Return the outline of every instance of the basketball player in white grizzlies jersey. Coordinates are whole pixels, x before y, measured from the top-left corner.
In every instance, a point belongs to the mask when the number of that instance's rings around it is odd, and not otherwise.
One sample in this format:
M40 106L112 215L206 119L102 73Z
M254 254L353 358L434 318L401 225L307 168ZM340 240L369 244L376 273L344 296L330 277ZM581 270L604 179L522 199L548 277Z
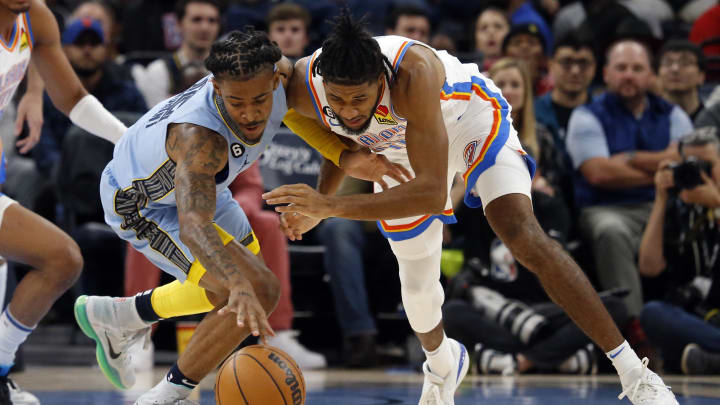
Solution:
M410 324L428 356L423 368L425 379L420 398L420 405L452 405L454 392L467 371L468 355L462 344L444 336L441 314L444 293L439 282L442 224L455 221L447 193L456 172L462 173L466 186L465 203L471 207L482 207L492 228L521 263L537 275L546 291L607 354L619 373L624 392L634 404L677 405L675 397L658 376L647 368L647 359L641 361L622 336L582 271L562 248L544 233L533 216L530 193L534 162L523 151L510 119L510 107L498 88L479 72L476 64L463 64L448 54L403 37L372 37L346 11L337 20L333 32L320 49L297 63L294 72L305 80L293 80L291 85L304 87L305 91L290 91L303 98L292 102L298 112L317 119L332 131L386 157L413 172L414 179L401 184L390 180L388 191L376 187L375 193L339 197L333 196L343 173L325 163L316 190L304 185L286 185L263 195L269 204L290 204L279 208L289 237L296 238L326 217L334 216L360 220L378 220L379 229L388 239L399 265L402 301Z
M56 226L18 204L7 196L0 194L0 253L3 257L30 265L33 269L19 283L9 304L0 316L0 404L30 405L40 403L33 395L18 389L6 376L13 364L17 348L27 337L57 299L75 282L82 268L82 258L77 244ZM21 102L24 110L41 117L43 82L54 105L69 116L73 124L115 143L127 129L84 89L65 56L61 47L58 26L53 15L43 2L36 0L0 0L0 115L10 102L28 67L33 65L38 75L28 84L28 92ZM24 149L29 149L37 140L31 139L18 144Z

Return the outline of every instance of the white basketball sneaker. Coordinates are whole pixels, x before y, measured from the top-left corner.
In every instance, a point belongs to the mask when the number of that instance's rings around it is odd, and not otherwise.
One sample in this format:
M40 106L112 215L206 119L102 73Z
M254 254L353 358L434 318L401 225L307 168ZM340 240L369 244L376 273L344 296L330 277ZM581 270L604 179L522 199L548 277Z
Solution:
M678 402L670 389L664 383L658 375L647 368L648 358L642 358L642 367L640 376L635 381L628 385L618 397L618 399L623 399L626 395L633 405L678 405Z
M196 402L186 398L193 392L191 390L183 388L176 390L173 383L168 384L167 376L166 379L157 384L157 385L139 397L134 403L134 405L200 405Z
M154 398L149 392L138 398L134 405L200 405L197 402L186 399L164 399Z
M96 357L101 370L108 380L116 387L120 389L127 389L133 386L135 382L135 371L131 363L132 359L130 353L142 350L133 346L140 345L146 349L150 343L150 336L151 328L135 329L124 328L119 322L114 310L113 299L108 297L86 296L82 295L76 300L74 310L76 319L82 331L96 342Z
M309 350L296 339L300 332L292 330L276 331L276 336L267 338L267 343L284 351L294 359L302 370L322 369L327 367L326 359L324 355Z
M425 376L422 392L419 405L454 405L454 393L464 378L467 372L469 364L469 357L465 346L453 339L449 339L453 354L455 358L455 366L444 378L435 374L430 370L426 361L423 365L423 369Z
M13 380L8 377L0 377L0 383L3 387L0 387L0 404L21 405L40 405L40 401L37 397L30 393L21 389L15 384ZM9 402L5 402L8 400L9 398Z

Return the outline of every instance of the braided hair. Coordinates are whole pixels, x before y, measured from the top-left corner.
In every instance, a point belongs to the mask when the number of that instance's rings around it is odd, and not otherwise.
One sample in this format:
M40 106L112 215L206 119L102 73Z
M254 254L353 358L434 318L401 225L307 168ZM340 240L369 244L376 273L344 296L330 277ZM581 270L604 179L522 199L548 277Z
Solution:
M339 16L334 19L332 32L322 44L322 52L314 62L312 68L313 75L321 75L325 81L343 85L361 85L376 80L380 74L384 74L389 84L393 83L394 76L392 66L388 59L382 54L378 42L365 30L366 16L357 21L353 19L346 5Z
M272 66L281 59L282 55L279 47L268 38L267 34L261 31L255 31L253 27L246 27L245 31L231 31L226 38L217 41L212 45L209 55L205 61L205 67L217 78L230 77L236 80L246 80L263 70Z

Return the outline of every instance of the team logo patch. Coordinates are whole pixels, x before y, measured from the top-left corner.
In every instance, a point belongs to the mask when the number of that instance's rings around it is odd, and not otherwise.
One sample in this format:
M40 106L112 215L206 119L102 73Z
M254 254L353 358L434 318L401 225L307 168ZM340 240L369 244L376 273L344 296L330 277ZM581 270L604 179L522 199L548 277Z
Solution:
M21 31L20 42L20 46L19 50L22 51L27 48L29 47L29 43L30 43L27 33L23 28Z
M336 117L335 113L334 112L331 107L327 106L324 106L323 109L323 114L332 119L335 119Z
M463 157L467 167L469 168L473 163L475 160L475 155L477 148L478 143L477 141L473 141L469 143L468 143L464 149Z
M242 156L244 153L244 147L238 143L233 143L231 146L231 153L234 158L238 158Z
M390 112L388 107L383 105L378 105L378 106L374 115L375 119L381 124L386 125L399 125L393 118Z

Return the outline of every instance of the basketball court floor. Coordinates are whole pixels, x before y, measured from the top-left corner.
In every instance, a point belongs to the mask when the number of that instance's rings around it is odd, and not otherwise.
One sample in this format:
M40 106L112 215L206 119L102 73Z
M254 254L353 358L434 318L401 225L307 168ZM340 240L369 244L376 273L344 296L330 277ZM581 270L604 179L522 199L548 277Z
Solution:
M617 397L621 390L617 378L609 375L585 377L534 375L530 376L500 377L468 376L457 394L455 405L556 405L563 404L606 405L630 404L627 399L618 402ZM336 370L304 373L308 389L306 405L417 405L423 376L406 370L389 369L379 371L363 372ZM43 405L88 405L92 404L109 405L132 405L135 398L158 381L164 375L165 369L156 369L154 373L142 373L134 389L127 392L120 392L112 388L97 368L81 367L72 368L31 366L27 371L12 376L19 385L37 395ZM720 377L697 377L667 376L664 381L672 386L681 405L701 405L720 404ZM215 404L212 390L214 375L203 380L199 391L194 395L201 405Z

